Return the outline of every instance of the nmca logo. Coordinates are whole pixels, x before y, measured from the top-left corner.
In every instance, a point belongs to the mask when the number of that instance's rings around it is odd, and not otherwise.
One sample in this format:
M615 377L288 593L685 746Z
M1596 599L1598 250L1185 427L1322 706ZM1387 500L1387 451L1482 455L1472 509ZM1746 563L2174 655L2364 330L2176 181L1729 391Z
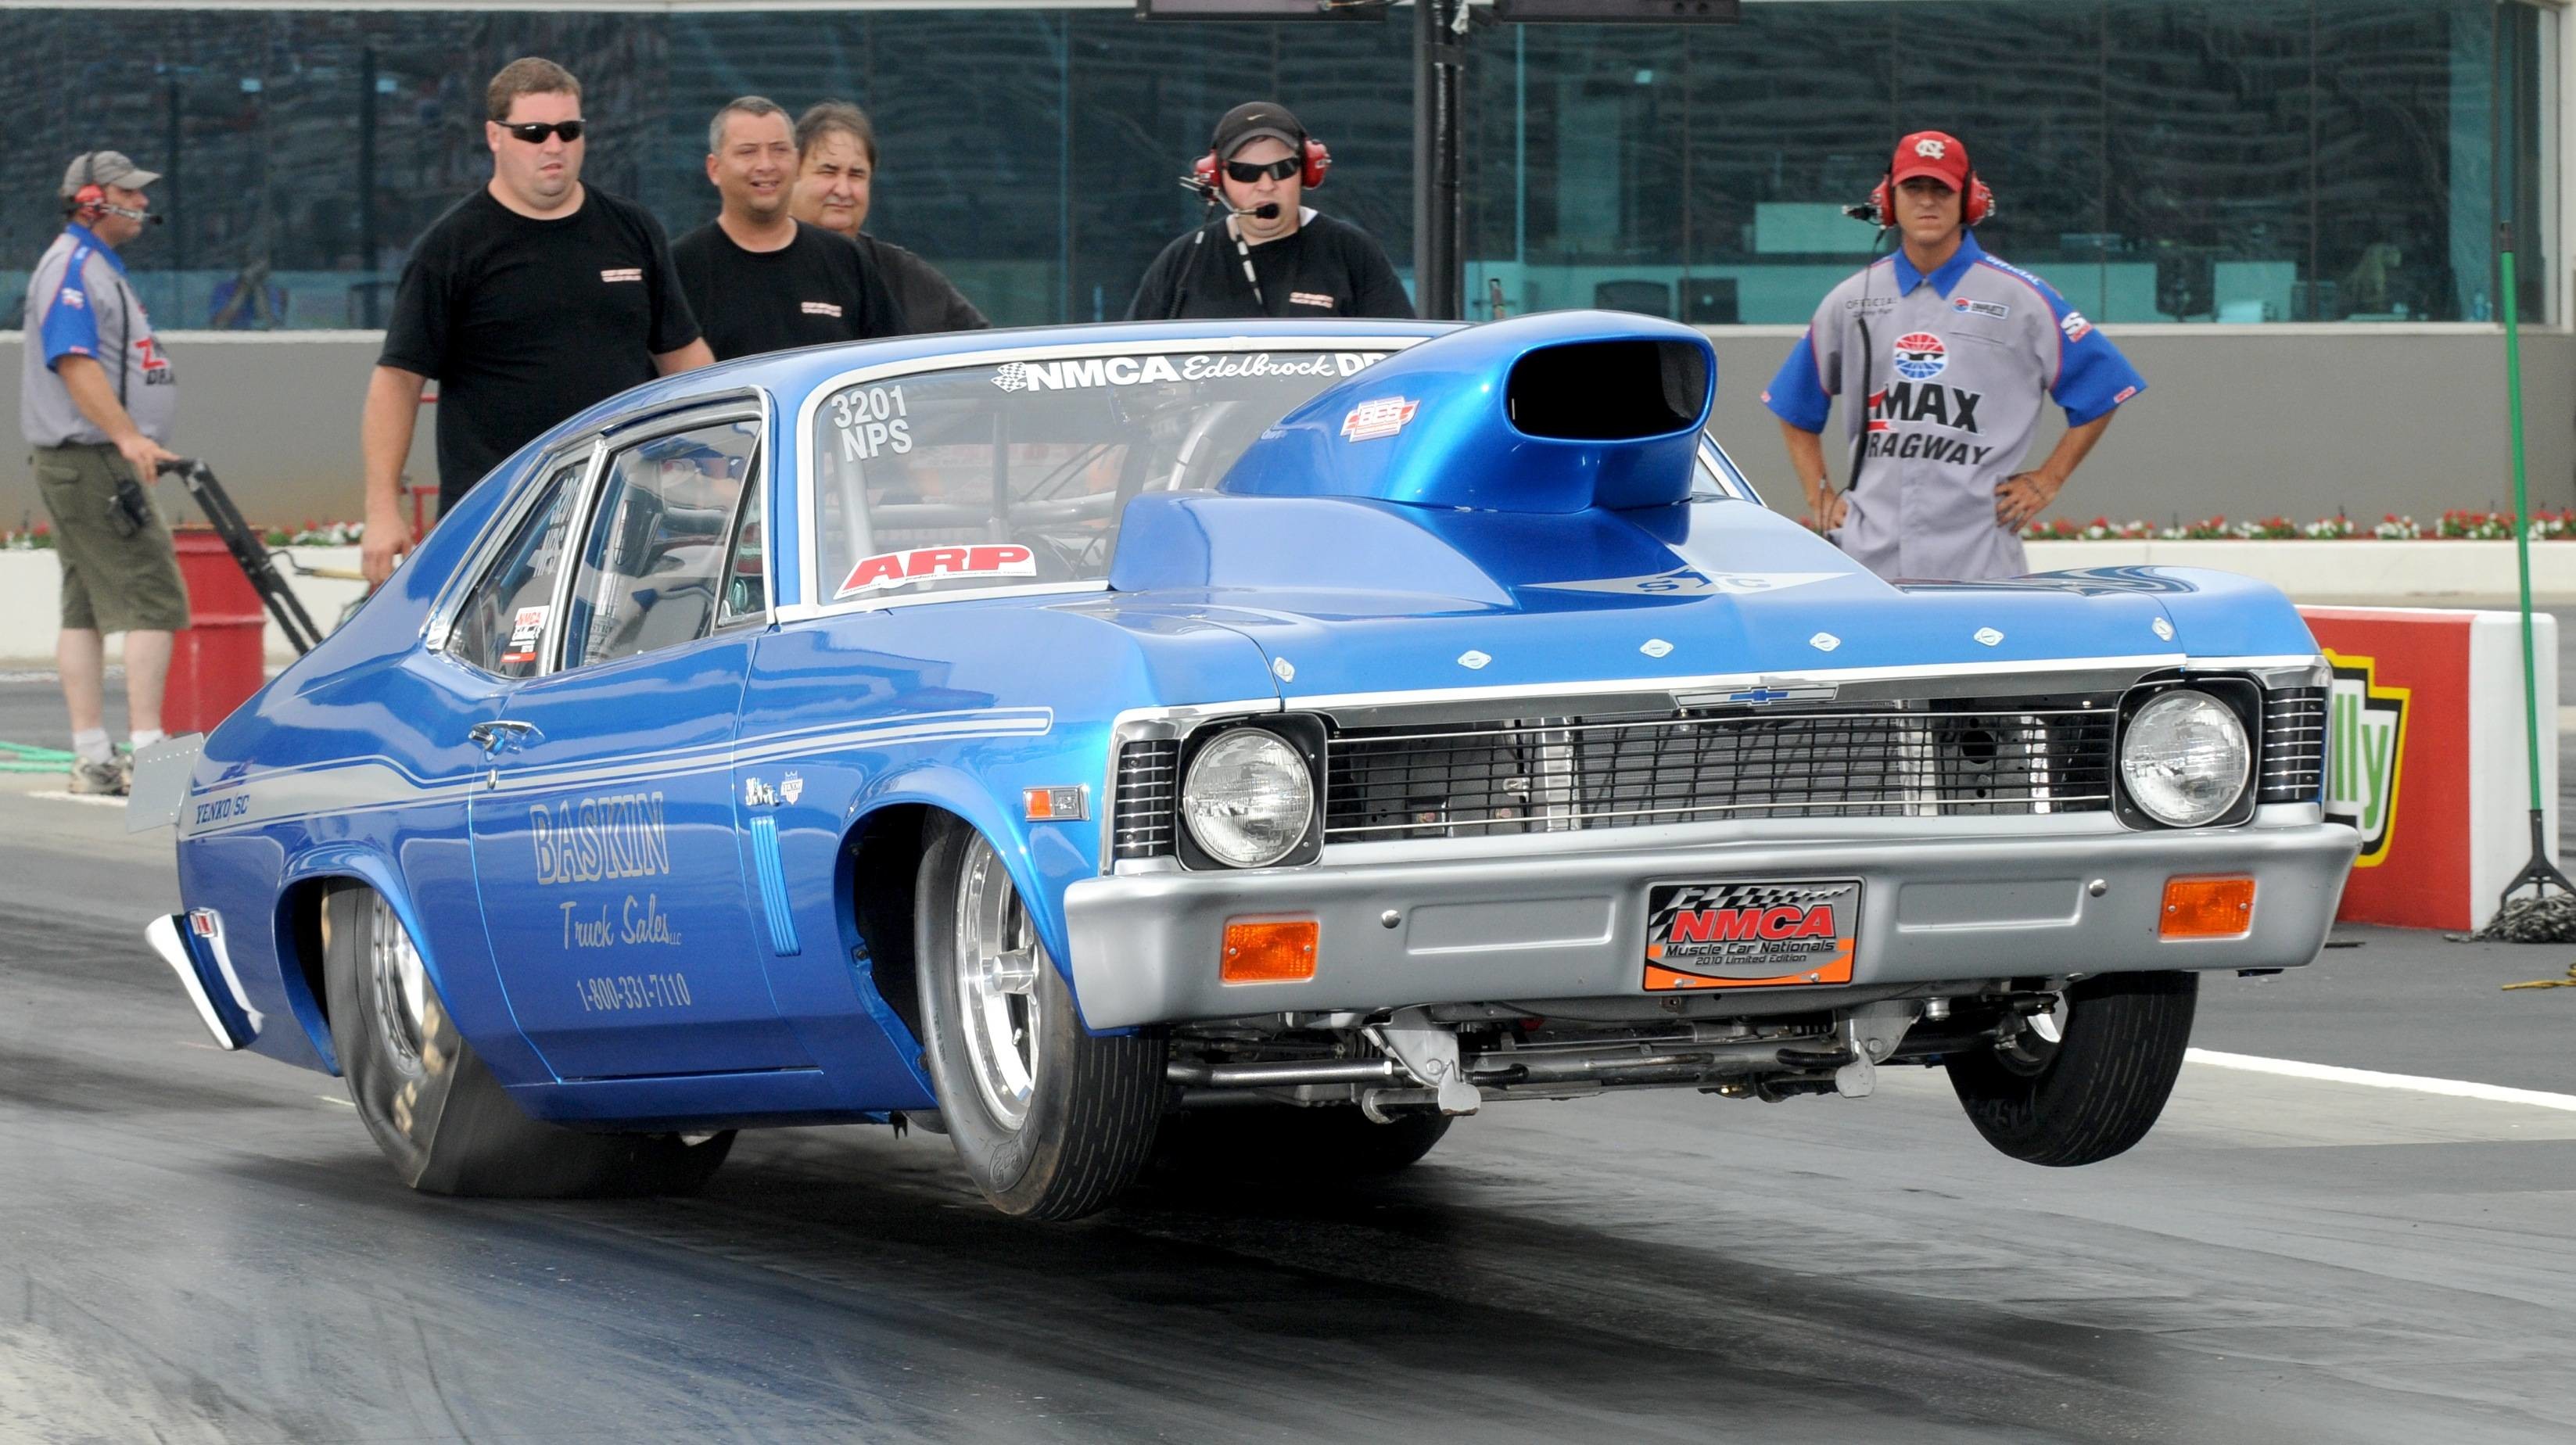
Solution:
M2329 649L2325 654L2333 671L2327 711L2325 816L2359 830L2363 844L2354 866L2373 867L2384 861L2393 835L2404 758L2405 718L2411 690L2377 685L2374 658L2340 656Z

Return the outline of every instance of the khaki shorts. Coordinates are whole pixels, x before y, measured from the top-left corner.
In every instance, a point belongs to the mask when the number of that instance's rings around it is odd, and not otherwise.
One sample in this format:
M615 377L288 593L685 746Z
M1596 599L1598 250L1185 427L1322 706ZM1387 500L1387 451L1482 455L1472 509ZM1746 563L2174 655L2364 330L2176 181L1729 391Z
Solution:
M189 622L189 606L169 531L154 508L148 525L136 528L116 502L116 477L131 474L127 461L110 445L77 444L35 448L32 460L43 499L53 522L55 546L62 570L61 627L109 632L185 629Z

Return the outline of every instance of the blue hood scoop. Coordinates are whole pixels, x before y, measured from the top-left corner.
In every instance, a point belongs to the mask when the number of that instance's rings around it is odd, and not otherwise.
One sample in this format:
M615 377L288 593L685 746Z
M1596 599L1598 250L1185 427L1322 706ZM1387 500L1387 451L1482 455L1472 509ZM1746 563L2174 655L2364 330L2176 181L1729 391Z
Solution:
M1238 459L1217 490L1243 496L1354 498L1431 508L1546 514L1678 504L1690 491L1697 441L1716 393L1716 359L1708 340L1686 326L1623 313L1582 311L1541 314L1452 332L1389 358L1313 398L1269 429Z

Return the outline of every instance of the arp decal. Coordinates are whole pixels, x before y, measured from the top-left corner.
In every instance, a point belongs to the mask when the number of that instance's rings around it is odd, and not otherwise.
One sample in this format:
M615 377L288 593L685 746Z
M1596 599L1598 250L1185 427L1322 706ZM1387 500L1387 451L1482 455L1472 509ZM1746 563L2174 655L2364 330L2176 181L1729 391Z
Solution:
M1351 376L1389 354L1355 352L1303 355L1282 359L1267 353L1210 353L1175 357L1162 354L1077 358L1054 361L1010 362L997 367L991 381L1004 392L1067 390L1111 386L1190 382L1247 377L1302 376L1331 380Z
M1732 573L1683 568L1661 573L1636 576L1531 584L1540 588L1563 591L1624 594L1695 596L1718 594L1741 595L1774 591L1837 578L1845 574L1814 572L1792 573Z
M2361 835L2361 848L2354 867L2374 867L2384 861L2393 836L2404 757L2405 719L2411 690L2377 685L2374 658L2341 656L2326 650L2333 675L2328 701L2325 818L2354 827Z
M1397 435L1414 417L1420 404L1419 400L1399 397L1389 397L1363 402L1352 408L1343 420L1340 430L1345 440L1356 442Z
M1861 885L1855 880L1813 882L1664 884L1650 888L1642 988L1650 991L1845 983L1852 980Z
M920 548L860 558L834 595L835 600L914 583L982 578L1028 578L1036 575L1032 549L1020 544L986 544L982 545Z
M1911 332L1899 337L1894 344L1894 368L1899 376L1912 381L1927 381L1940 375L1946 368L1948 358L1945 344L1939 336L1926 332Z

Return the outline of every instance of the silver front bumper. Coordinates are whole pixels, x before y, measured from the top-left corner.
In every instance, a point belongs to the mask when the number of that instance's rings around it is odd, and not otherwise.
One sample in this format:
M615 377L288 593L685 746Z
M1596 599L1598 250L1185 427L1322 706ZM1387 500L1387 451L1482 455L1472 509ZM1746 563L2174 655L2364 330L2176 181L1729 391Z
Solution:
M2265 807L2252 825L2199 832L2130 832L2105 819L2062 831L1927 832L1905 827L1831 840L1748 838L1649 841L1646 829L1516 839L1514 850L1431 860L1427 850L1341 850L1313 868L1215 873L1157 872L1078 880L1065 894L1073 978L1087 1023L1095 1030L1270 1013L1643 994L1646 896L1654 883L1859 878L1863 892L1853 987L1953 979L2172 969L2273 968L2308 964L2322 946L2359 840L2353 829L2320 821L2314 805ZM1317 973L1305 982L1227 985L1218 978L1220 943L1228 919L1312 917L1320 922ZM2156 932L2167 878L2203 874L2250 874L2258 883L2249 933L2228 939L2162 941Z

